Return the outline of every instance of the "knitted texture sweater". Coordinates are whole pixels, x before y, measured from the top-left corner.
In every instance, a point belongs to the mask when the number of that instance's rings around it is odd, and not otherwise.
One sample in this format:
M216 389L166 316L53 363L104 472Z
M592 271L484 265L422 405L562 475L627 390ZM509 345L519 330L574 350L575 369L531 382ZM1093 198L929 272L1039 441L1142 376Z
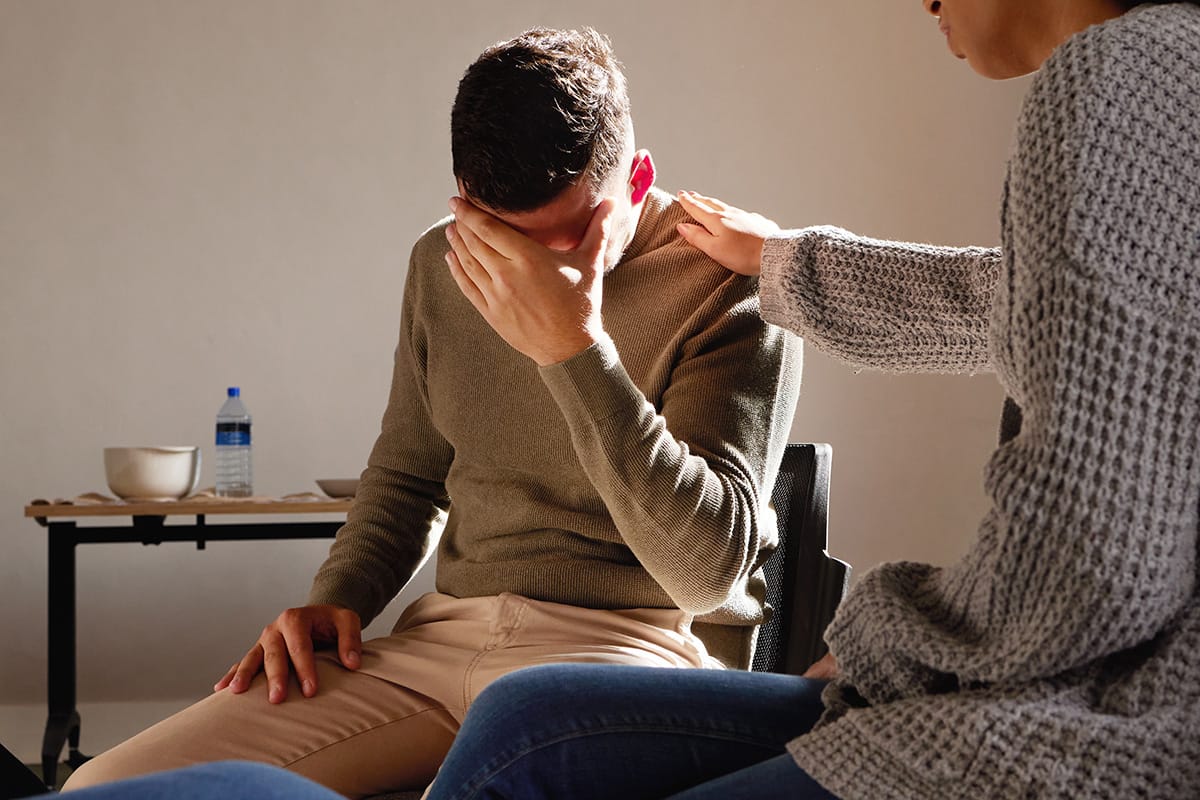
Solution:
M798 399L802 343L796 337L761 320L756 280L731 274L677 237L675 226L687 216L667 194L654 190L648 197L631 242L618 265L604 277L603 325L610 338L559 364L541 368L505 343L464 298L445 264L447 219L424 234L413 249L406 281L392 387L382 426L349 514L316 578L308 601L355 609L365 623L375 617L412 576L438 538L436 589L459 598L514 592L531 598L599 609L676 607L698 616L692 627L714 657L733 667L749 663L753 628L764 618L761 565L776 540L774 516L766 507Z
M1200 509L1200 6L1144 6L1073 36L1053 54L1033 82L1021 113L1004 196L1000 250L954 249L873 241L827 227L788 233L766 243L762 281L764 315L855 365L897 371L994 372L1024 413L1020 432L994 452L984 473L991 506L968 553L951 567L888 563L864 575L845 600L826 636L842 674L826 691L827 712L818 728L788 745L798 764L841 798L1200 798L1200 600L1197 596L1198 513Z

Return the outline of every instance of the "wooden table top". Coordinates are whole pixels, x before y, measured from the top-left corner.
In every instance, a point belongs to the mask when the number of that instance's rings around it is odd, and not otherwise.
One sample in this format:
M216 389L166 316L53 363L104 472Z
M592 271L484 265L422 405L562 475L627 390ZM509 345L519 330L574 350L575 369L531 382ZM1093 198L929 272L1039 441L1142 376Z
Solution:
M32 503L24 507L24 516L30 518L71 518L125 516L172 516L176 515L345 513L351 506L353 498L331 498L306 500L275 498L250 498L242 499L220 498L211 499L204 498L191 500L94 503L85 504L65 503Z

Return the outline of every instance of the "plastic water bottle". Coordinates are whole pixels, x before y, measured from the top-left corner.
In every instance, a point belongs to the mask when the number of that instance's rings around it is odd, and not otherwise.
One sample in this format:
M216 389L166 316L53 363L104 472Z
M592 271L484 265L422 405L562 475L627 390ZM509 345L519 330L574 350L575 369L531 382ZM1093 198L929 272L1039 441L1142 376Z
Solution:
M218 496L233 497L248 497L252 495L251 428L251 416L241 400L239 387L228 387L227 398L217 415L216 424L215 492Z

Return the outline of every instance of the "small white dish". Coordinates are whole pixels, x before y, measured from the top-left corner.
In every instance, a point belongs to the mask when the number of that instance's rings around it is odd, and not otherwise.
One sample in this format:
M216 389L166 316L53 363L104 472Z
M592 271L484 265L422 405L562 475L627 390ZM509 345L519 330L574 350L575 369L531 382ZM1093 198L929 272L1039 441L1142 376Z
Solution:
M326 495L333 498L343 498L354 497L359 483L359 479L355 478L353 479L317 479L315 482Z

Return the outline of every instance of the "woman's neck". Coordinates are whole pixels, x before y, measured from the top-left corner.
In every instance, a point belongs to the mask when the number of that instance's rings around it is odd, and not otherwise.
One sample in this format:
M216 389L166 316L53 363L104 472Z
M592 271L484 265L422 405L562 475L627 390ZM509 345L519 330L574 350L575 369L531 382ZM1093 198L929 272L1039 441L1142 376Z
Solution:
M1120 0L1059 0L1044 5L1047 14L1045 31L1046 36L1041 45L1044 50L1038 63L1043 63L1055 49L1076 34L1094 25L1099 24L1122 15L1131 7Z

